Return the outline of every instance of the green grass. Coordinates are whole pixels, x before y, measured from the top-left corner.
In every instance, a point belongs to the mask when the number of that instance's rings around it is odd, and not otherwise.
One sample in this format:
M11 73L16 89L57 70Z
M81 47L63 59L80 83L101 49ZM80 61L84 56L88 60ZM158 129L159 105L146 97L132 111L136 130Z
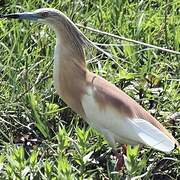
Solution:
M102 136L88 126L86 122L68 108L55 93L52 78L52 59L54 51L55 39L54 33L46 26L30 22L0 20L0 146L0 179L123 179L142 175L144 179L180 179L180 155L177 149L170 154L165 154L143 147L128 147L128 152L125 160L126 168L120 173L114 171L115 160L110 148ZM101 44L102 48L114 55L114 60L109 59L93 49L87 51L87 60L99 56L99 58L88 64L88 68L115 84L131 96L150 112L172 132L176 139L180 139L180 121L169 120L170 115L180 111L180 56L118 40L82 29L85 35L91 40ZM37 0L15 1L8 1L0 7L0 14L21 11L31 11L41 7L51 7L59 9L66 14L75 22L115 34L163 47L180 51L180 17L179 10L180 4L179 0L165 1L159 0L155 1L151 0L133 1L121 0L109 0L61 1L43 1ZM103 46L103 44L116 44L114 45Z

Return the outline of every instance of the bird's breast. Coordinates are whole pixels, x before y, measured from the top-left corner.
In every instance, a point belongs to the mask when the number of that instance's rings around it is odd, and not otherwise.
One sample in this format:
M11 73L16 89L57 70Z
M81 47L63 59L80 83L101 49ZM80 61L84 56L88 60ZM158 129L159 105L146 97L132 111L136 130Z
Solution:
M59 44L57 44L55 48L54 63L54 69L53 74L54 86L57 92L57 93L66 104L74 111L84 117L84 113L82 108L81 101L80 102L84 89L84 87L85 71L79 67L82 67L77 65L75 62L76 62L71 56L67 56L63 51L63 50Z

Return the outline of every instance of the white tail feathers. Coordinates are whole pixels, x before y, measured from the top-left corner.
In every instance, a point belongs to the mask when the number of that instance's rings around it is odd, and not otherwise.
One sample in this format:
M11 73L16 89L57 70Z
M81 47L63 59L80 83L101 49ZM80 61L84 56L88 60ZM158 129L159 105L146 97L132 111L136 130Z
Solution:
M160 151L168 153L172 151L175 147L175 143L165 134L160 130L154 126L149 122L143 119L133 119L132 122L136 131L137 134L141 140L143 144L145 144L151 147Z

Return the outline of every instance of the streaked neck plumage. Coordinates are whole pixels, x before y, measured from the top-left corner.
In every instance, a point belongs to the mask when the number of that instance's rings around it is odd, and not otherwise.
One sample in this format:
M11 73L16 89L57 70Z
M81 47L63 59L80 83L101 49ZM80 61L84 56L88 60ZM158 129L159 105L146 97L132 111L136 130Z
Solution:
M86 78L86 67L84 54L83 47L82 47L84 42L83 41L80 32L73 26L72 22L67 24L67 22L66 21L66 25L59 24L62 26L58 28L58 24L54 29L56 34L57 39L56 42L54 62L54 71L53 75L55 88L57 92L62 98L73 110L77 112L83 116L84 113L81 106L80 100L84 92L84 86Z

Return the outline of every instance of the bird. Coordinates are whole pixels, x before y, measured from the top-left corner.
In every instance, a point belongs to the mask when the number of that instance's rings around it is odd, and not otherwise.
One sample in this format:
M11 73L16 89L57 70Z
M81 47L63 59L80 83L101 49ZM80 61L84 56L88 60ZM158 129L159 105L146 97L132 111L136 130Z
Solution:
M37 21L38 22L49 25L56 35L56 43L54 53L54 65L53 74L54 86L58 94L61 98L71 109L82 117L92 127L102 134L112 148L117 152L117 146L123 144L138 145L138 144L147 146L153 149L167 153L170 153L175 147L180 146L178 142L166 128L147 111L132 98L123 91L110 82L109 82L95 73L89 71L86 66L86 60L84 51L84 47L92 43L64 13L56 9L50 8L42 8L34 11L1 15L0 18L16 19Z

